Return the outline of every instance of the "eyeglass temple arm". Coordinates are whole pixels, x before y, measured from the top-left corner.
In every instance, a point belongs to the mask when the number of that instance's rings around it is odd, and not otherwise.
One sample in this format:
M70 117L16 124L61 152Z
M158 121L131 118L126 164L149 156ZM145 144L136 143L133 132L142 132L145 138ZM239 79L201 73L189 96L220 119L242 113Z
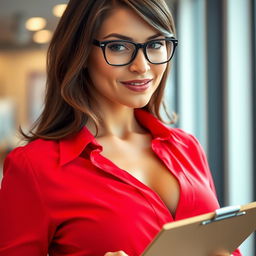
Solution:
M101 42L95 39L94 38L93 43L96 47L97 46L101 47Z

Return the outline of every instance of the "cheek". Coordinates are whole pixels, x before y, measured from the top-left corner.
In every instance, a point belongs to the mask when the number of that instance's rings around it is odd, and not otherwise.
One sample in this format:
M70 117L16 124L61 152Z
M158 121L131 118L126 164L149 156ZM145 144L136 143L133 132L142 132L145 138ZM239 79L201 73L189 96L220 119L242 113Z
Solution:
M107 74L108 70L108 68L105 62L103 55L101 51L97 51L93 50L89 58L88 65L89 74L94 82L95 77L96 78L100 76L96 74L100 74L102 75Z
M153 67L152 68L154 71L155 76L158 83L160 83L161 80L167 68L167 64L163 64L161 65L156 65Z
M161 76L164 74L167 69L167 64L163 64L161 65L156 65L156 68L158 68L158 71Z
M107 64L101 51L92 51L88 63L88 69L90 77L95 86L97 87L97 85L102 85L102 83L106 83L108 81L113 80L115 76L115 72L113 72L113 67Z

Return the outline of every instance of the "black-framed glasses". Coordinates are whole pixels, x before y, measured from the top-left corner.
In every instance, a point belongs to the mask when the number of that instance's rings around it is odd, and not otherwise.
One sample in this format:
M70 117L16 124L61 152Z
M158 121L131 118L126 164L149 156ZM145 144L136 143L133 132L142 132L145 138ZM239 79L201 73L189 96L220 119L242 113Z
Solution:
M105 59L108 64L114 66L124 66L130 64L136 57L139 49L142 49L145 57L150 63L155 64L162 64L166 63L170 61L174 54L175 49L178 44L178 40L173 37L167 37L169 38L164 38L151 40L144 43L136 43L131 41L125 40L114 40L102 41L94 40L93 44L101 48Z

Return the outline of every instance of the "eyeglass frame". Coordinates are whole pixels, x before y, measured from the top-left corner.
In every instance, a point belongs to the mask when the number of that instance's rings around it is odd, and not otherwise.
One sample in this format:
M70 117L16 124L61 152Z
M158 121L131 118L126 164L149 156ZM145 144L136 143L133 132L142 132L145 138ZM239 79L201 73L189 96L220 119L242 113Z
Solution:
M143 50L143 53L148 62L152 64L157 65L163 64L169 62L172 58L174 54L176 48L178 44L178 40L176 38L172 37L164 37L166 38L156 39L150 40L144 43L136 43L132 41L128 40L121 40L123 39L117 40L113 40L101 41L94 39L93 42L94 45L100 47L102 50L104 57L104 58L107 63L108 64L112 66L124 66L128 65L132 63L136 57L140 48L141 49ZM135 47L135 49L132 56L130 61L128 63L124 64L111 64L107 59L105 49L107 44L109 43L113 43L116 42L124 42L133 44ZM165 40L169 41L173 43L173 50L171 55L168 60L163 62L157 63L151 62L148 57L146 51L147 45L155 41L159 41L157 40Z

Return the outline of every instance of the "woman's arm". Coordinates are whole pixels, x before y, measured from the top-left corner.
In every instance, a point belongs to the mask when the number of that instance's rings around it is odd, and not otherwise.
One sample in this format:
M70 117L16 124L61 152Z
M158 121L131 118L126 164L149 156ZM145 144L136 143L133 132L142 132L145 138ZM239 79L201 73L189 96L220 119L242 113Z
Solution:
M48 247L48 216L39 188L36 175L25 154L23 148L16 148L6 159L4 165L4 174L1 186L0 193L0 255L10 256L21 255L32 255L43 256L47 255Z
M194 141L197 146L200 157L202 161L202 164L203 168L202 168L205 172L206 177L207 177L211 188L214 193L215 193L216 197L217 197L216 189L214 183L211 172L209 166L207 158L203 148L197 139L192 135L191 136L191 137ZM230 255L232 256L242 256L242 255L239 249L237 249ZM216 256L229 255L231 254L227 253L229 254L217 254ZM212 255L214 256L216 255Z

